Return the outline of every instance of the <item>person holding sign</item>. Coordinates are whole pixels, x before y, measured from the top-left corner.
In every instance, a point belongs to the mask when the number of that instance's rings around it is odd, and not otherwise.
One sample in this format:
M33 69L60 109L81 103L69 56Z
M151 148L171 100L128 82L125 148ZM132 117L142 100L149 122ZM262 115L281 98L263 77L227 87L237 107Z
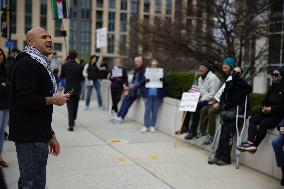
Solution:
M144 134L149 128L151 132L155 132L156 130L155 128L156 124L157 116L159 109L161 103L164 96L165 96L164 83L165 79L164 78L163 70L160 68L158 68L159 64L157 60L155 59L154 59L150 61L150 64L145 73L146 82L145 95L145 106L144 121L144 125L141 130ZM152 85L148 86L146 85L153 81L158 84L156 85ZM156 72L156 74L151 74L148 72ZM159 70L157 69L161 69L161 71ZM162 70L162 75L161 73Z
M111 111L112 115L116 115L118 111L118 104L120 100L124 87L128 86L128 78L127 71L126 69L122 67L121 59L119 58L115 58L114 62L114 66L111 73L110 74L109 78L111 82L111 88L112 106Z
M194 92L193 90L200 92L200 97L196 110L192 115L192 123L190 129L189 128L190 114L191 113L187 112L186 113L182 127L180 134L181 133L189 132L185 138L185 139L190 140L197 136L197 130L199 122L200 115L200 111L202 107L208 106L208 102L212 100L215 94L218 90L220 86L220 81L216 75L210 70L210 65L208 61L206 60L202 60L200 65L199 68L200 77L198 79L198 86L194 88L192 86L192 89L188 92ZM178 134L178 131L175 133Z
M230 155L233 142L232 142L235 130L236 130L236 122L237 106L240 105L239 114L244 110L245 100L247 95L251 92L252 88L241 78L242 70L240 67L235 67L231 73L232 78L233 79L225 82L225 88L220 98L220 116L223 122L221 126L221 132L217 149L216 153L214 158L208 160L208 164L215 164L221 166L227 165L231 163L231 159Z
M201 109L201 113L198 127L200 132L198 137L199 137L207 135L206 139L203 143L203 145L210 145L213 141L214 136L215 132L216 122L216 115L220 113L219 100L216 100L215 98L217 94L215 94L214 99L208 102L208 106L206 106ZM223 74L222 78L221 79L222 83L226 83L225 82L231 74L231 71L234 69L235 65L235 59L232 57L226 57L223 62L222 68ZM217 93L221 90L219 88L219 90Z

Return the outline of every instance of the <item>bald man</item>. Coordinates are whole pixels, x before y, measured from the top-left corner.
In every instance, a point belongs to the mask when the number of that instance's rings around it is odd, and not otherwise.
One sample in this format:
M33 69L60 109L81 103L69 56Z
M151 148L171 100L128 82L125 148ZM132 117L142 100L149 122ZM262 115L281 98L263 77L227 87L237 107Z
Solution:
M59 155L60 147L53 130L51 126L53 108L53 104L60 106L66 103L70 96L69 94L57 94L57 88L55 78L50 67L50 62L47 56L53 53L51 37L45 29L38 27L30 30L27 34L27 45L22 52L16 58L16 62L11 75L11 95L9 133L10 140L15 142L18 160L20 175L19 184L19 188L32 189L44 189L46 184L46 169L48 154L48 146L50 146L51 153L56 156Z

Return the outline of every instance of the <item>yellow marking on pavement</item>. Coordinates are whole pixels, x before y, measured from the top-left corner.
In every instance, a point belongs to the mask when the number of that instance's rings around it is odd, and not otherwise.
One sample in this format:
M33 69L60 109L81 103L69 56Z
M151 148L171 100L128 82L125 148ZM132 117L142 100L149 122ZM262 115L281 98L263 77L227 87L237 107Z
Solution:
M152 155L151 154L150 159L155 161L158 160L158 157L154 155Z
M122 142L118 139L115 139L111 140L112 145L113 144L116 144Z
M118 157L119 162L121 163L125 163L127 161L125 159L120 157L119 159Z

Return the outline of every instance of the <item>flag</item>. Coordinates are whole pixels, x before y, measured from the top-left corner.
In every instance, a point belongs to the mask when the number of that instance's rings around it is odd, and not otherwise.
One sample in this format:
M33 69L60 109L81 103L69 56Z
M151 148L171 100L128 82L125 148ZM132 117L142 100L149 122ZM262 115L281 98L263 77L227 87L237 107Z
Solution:
M51 2L53 13L53 18L55 19L59 19L68 18L67 11L67 4L66 0L51 0Z
M190 90L190 92L200 92L201 90L198 86L194 85L193 84Z

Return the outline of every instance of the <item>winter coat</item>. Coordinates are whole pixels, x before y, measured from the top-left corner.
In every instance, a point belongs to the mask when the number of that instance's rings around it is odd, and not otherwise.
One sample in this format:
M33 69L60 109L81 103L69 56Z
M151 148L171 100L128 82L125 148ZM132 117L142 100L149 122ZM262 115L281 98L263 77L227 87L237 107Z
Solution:
M221 111L225 111L235 107L238 105L240 105L244 104L246 96L252 91L252 88L241 78L235 79L233 78L232 80L228 81L225 82L225 87L224 91L221 96L220 101L220 107Z
M211 71L209 71L204 79L201 77L199 77L198 82L198 86L201 90L201 94L200 101L209 101L213 100L214 95L217 93L221 85L221 83L218 77Z
M267 107L271 107L271 114L280 116L284 116L284 80L282 80L281 83L277 84L272 84L272 85L268 90L267 95L266 93L265 98L262 104L262 105Z
M43 65L38 62L32 58L29 54L23 52L18 55L16 59L16 62L11 75L10 92L10 113L9 132L9 136L10 140L17 142L48 142L51 138L53 132L51 127L53 107L52 105L46 105L46 101L45 97L49 97L53 96L52 92L53 90L53 86L48 72Z
M0 65L0 110L10 109L9 108L9 85L7 69L6 69L5 65L3 66Z

